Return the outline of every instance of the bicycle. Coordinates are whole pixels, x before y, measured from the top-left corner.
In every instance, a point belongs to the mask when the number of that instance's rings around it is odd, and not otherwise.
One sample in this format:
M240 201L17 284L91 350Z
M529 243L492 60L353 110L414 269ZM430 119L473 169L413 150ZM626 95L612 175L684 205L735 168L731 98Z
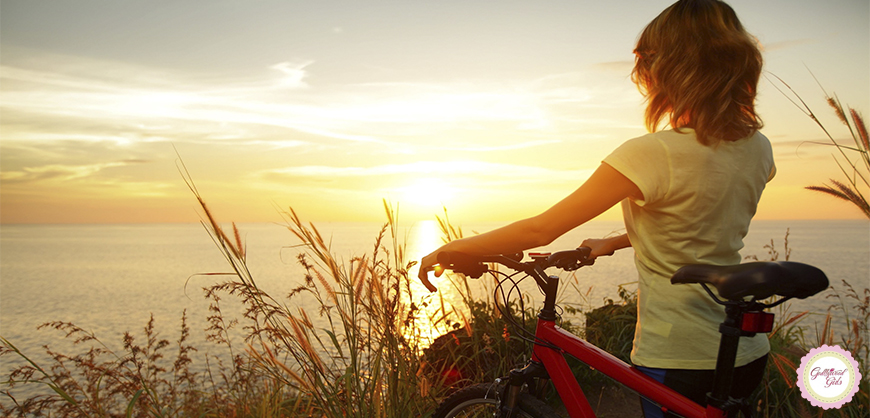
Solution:
M559 276L545 274L550 266L571 272L595 262L589 258L590 248L580 248L553 253L529 253L531 260L523 262L523 254L486 256L469 256L464 254L443 252L437 257L441 267L476 279L489 271L503 276L495 290L503 292L502 286L507 280L518 286L512 277L521 273L533 278L544 295L544 303L538 314L535 335L524 337L533 344L531 358L524 367L513 369L508 376L498 379L493 383L483 383L460 389L440 403L433 414L433 418L446 418L464 416L508 417L523 416L533 418L558 417L557 413L543 401L546 388L552 383L571 418L594 418L595 414L567 363L565 353L601 372L670 412L689 418L714 418L735 417L739 411L748 417L752 414L745 400L729 398L739 337L771 332L775 314L763 311L793 298L806 298L828 288L828 278L817 267L795 262L755 262L728 266L692 265L681 267L671 279L672 284L699 283L717 303L725 306L726 319L720 326L721 335L713 389L707 396L708 406L704 407L688 399L614 356L557 326L556 298L559 282ZM490 264L500 264L516 272L510 275L490 268ZM778 300L766 303L761 301L780 295ZM715 287L719 297L710 289Z

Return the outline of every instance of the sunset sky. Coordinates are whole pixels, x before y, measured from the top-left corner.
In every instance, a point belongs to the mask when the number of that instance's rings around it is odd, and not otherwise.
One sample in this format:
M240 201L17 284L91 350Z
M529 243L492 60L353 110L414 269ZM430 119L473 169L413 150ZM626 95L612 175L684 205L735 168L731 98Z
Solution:
M279 221L278 209L292 207L305 219L316 221L383 221L382 198L398 204L404 220L431 219L446 206L454 220L509 220L536 214L577 188L611 150L627 139L644 134L642 98L629 78L635 41L642 28L672 1L407 1L89 1L37 1L3 0L0 4L0 223L197 222L194 199L176 168L179 153L204 198L223 221ZM775 88L780 77L799 93L838 139L849 135L827 106L820 86L867 116L870 106L870 4L865 0L734 0L729 2L764 47L767 77L761 82L758 107L774 149L779 173L763 195L759 219L860 218L860 211L802 187L841 177L830 148L810 143L824 140L822 131Z

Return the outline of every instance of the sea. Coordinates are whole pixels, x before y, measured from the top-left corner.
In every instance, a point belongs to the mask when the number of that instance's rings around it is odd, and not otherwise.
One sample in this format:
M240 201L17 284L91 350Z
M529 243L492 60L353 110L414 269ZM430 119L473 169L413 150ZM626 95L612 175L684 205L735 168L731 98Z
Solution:
M231 268L204 227L199 224L111 224L89 225L0 225L0 336L35 361L48 362L44 346L62 351L85 352L57 330L37 327L53 321L69 322L92 334L108 347L121 353L123 334L128 331L144 345L144 328L152 318L160 337L174 343L179 339L182 314L191 330L190 342L202 350L198 355L221 355L221 347L204 343L210 300L204 297L203 288L232 278L215 273L229 273ZM813 313L801 322L809 336L813 336L829 308L835 306L835 321L841 332L846 329L844 312L851 318L857 317L856 300L848 296L848 283L863 298L870 283L870 222L862 220L755 220L745 241L742 256L768 260L774 257L816 265L827 274L833 289L807 299L791 301L785 314L806 311ZM298 262L299 240L282 224L265 223L237 225L246 248L248 268L260 287L281 301L304 281L304 272ZM636 289L636 273L630 248L580 270L563 290L560 303L594 307L610 299L619 301L618 288ZM315 224L337 258L348 262L354 257L371 254L382 223L319 223ZM406 246L406 260L418 259L439 246L442 236L435 221L422 221L396 228L396 240ZM623 231L621 222L593 221L563 236L543 250L554 251L576 247L584 239L602 237ZM232 296L223 296L222 307L228 315L240 315L242 309ZM21 363L20 357L7 355L0 359L1 382L10 368ZM444 280L436 282L445 300L458 301L456 291ZM461 225L464 235L485 232L498 224ZM299 305L309 312L317 312L317 306L296 297L287 306ZM416 294L426 293L420 285ZM538 294L527 292L533 300ZM490 297L479 292L475 296Z

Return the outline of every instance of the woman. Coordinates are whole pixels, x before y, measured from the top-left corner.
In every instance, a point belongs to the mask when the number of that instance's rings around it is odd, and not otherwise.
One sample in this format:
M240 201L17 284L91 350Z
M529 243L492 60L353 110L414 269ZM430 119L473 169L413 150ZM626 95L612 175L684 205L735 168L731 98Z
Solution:
M628 141L611 153L579 189L543 213L486 233L448 243L421 260L420 278L430 291L435 289L428 280L429 270L441 274L436 264L439 251L454 251L477 255L512 253L543 246L621 201L627 233L614 238L585 240L581 245L591 247L593 258L624 248L633 246L639 277L637 325L631 359L641 370L700 404L706 404L706 394L711 388L719 341L718 326L724 318L724 311L697 285L671 286L669 279L679 267L689 264L738 264L744 238L764 187L775 172L770 142L758 130L763 126L753 107L763 59L755 39L746 32L731 7L718 0L680 0L666 9L645 28L638 41L632 78L646 99L645 123L651 133ZM741 338L734 381L740 383L731 396L747 397L761 380L769 347L765 334ZM659 409L645 401L645 416L663 416ZM672 129L657 131L663 120Z

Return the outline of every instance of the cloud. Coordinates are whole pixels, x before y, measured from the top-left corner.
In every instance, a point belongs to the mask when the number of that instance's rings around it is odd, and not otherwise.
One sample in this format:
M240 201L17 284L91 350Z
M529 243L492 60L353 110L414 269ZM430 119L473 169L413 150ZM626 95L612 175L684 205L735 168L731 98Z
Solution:
M634 107L638 105L640 97L634 84L630 81L629 76L633 64L627 61L595 64L588 70L548 75L535 80L531 85L533 91L550 105L568 104L581 105L583 109L593 108L605 108ZM615 71L617 67L622 67L623 71Z
M527 179L534 181L545 179L556 180L575 179L584 179L590 175L593 170L557 170L544 167L475 161L466 160L441 162L433 161L421 161L403 164L388 164L365 167L359 166L336 166L312 165L265 170L256 174L257 177L285 180L291 178L313 178L330 179L389 176L432 176L466 178L475 177L481 178L488 177L509 178L514 180Z
M117 133L119 123L131 131L149 131L148 126L163 125L162 131L177 136L201 136L214 134L218 124L223 131L228 124L251 127L247 131L249 139L264 140L258 134L262 127L278 127L316 136L344 141L365 142L379 142L375 137L341 130L341 126L347 124L347 119L339 119L342 115L332 115L327 107L311 104L299 104L285 98L276 101L268 95L275 89L264 83L258 86L238 82L239 87L216 90L188 85L178 80L168 87L166 78L161 85L143 86L108 82L99 72L86 76L75 76L3 66L0 70L0 78L4 83L4 89L0 93L0 107L4 112L4 124L28 124L31 131L23 135L35 140L56 137L124 140ZM30 121L63 118L70 120L92 120L100 124L111 125L112 133L84 133L75 131L47 132L40 129L55 129L57 125L41 128ZM299 88L304 86L305 68L309 63L297 64L282 63L274 67L287 75L281 82L284 87ZM153 132L147 132L145 136L152 136Z
M448 195L460 199L480 199L482 195L506 193L553 193L564 194L566 190L573 190L589 177L593 170L559 170L540 167L472 161L456 161L446 162L425 161L405 164L386 164L366 167L362 166L341 166L311 165L263 170L246 177L245 183L265 193L278 196L296 196L309 194L321 198L325 196L344 196L350 198L348 194L363 196L388 196L404 201L410 200L419 201L427 189L438 190L441 198Z
M302 88L306 88L309 86L302 80L308 75L304 68L314 63L312 61L304 61L306 62L298 63L282 62L269 67L271 69L277 70L284 74L284 76L280 81L280 86L286 88L295 89Z
M118 167L134 164L139 164L146 163L146 160L136 159L129 159L121 161L106 163L83 165L72 165L52 164L34 167L25 167L18 170L0 171L0 181L7 183L24 183L44 181L69 181L82 179L91 177L107 168Z
M486 146L477 146L473 145L454 147L443 147L442 149L450 151L462 151L485 152L515 150L523 149L560 143L563 141L554 139L552 140L540 140L502 145Z
M789 49L798 46L810 44L818 43L818 40L814 39L806 38L801 39L795 39L783 41L768 43L770 44L763 44L763 50L768 52L773 51Z
M593 65L593 68L602 69L600 70L610 71L618 73L622 75L629 75L634 67L634 62L630 60L625 60L623 61L614 61L597 63Z

